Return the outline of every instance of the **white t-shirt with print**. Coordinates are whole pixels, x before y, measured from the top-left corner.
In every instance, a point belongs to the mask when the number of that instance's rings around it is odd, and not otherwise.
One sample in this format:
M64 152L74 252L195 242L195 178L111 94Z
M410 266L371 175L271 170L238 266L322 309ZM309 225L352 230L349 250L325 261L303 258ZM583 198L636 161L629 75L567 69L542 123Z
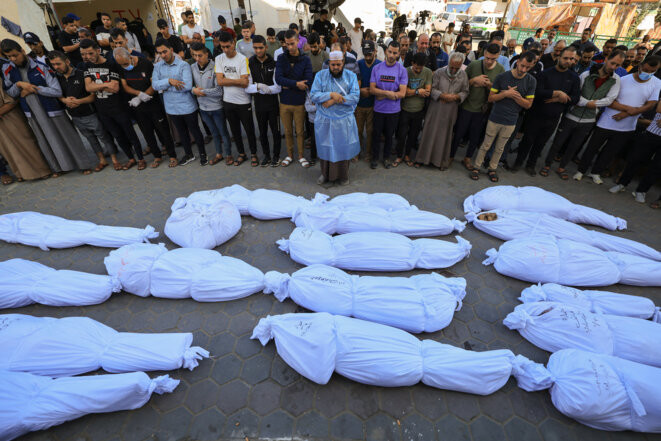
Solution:
M243 55L237 52L234 57L228 58L224 53L216 57L215 62L215 72L224 74L224 77L228 79L240 79L242 75L247 75L250 79L250 70L248 64L248 59ZM242 105L251 103L251 97L246 91L246 89L238 86L223 86L223 101L230 103Z
M195 24L194 27L190 28L188 24L184 24L181 29L181 34L184 35L189 38L192 38L195 33L197 33L204 38L205 34L203 29L199 24Z
M640 107L649 101L658 101L661 88L661 80L653 76L644 83L640 83L635 79L633 74L624 76L620 80L620 90L616 100L621 104L636 107ZM604 110L596 126L606 129L623 132L635 131L637 121L640 115L630 116L618 121L612 118L612 116L621 112L609 107Z

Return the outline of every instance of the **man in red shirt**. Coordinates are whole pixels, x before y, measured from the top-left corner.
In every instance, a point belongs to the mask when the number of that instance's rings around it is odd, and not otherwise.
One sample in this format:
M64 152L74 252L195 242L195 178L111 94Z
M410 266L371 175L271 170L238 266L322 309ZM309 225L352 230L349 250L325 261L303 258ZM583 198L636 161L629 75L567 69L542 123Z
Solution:
M228 27L226 23L226 19L221 15L220 14L217 18L219 24L221 28L220 31L223 31L228 33L232 36L235 41L237 37L235 32L232 28Z

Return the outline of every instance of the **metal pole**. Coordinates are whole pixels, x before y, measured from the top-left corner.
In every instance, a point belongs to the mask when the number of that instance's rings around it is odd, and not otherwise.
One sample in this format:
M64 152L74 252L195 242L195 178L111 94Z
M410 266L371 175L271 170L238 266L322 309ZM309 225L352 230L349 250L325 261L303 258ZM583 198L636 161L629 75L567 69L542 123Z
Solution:
M251 5L251 0L247 0L249 1L249 5L250 15L251 21L253 21L254 22L252 10Z
M228 4L230 12L231 20L231 24L230 24L233 29L234 23L234 19L232 11L231 2L231 0L228 0Z

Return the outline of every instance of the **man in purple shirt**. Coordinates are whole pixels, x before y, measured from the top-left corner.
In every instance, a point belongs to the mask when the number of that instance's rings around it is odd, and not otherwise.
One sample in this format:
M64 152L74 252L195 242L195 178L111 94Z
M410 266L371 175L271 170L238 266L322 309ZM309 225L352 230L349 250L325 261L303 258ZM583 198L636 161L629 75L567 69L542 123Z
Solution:
M375 97L373 124L373 139L371 169L377 169L380 152L380 138L383 133L385 139L383 153L384 167L388 170L391 166L390 155L393 135L398 123L398 118L400 111L400 100L405 97L408 80L407 70L399 62L399 42L391 41L387 48L385 62L375 65L372 71L370 81L370 94Z

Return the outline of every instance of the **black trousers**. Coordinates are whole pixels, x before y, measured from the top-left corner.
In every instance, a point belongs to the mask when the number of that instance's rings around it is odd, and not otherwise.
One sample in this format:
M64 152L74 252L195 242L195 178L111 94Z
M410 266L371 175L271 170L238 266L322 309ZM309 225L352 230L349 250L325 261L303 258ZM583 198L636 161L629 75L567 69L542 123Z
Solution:
M526 162L526 167L535 167L537 161L547 142L552 135L558 122L558 118L549 118L532 114L528 114L526 119L524 135L518 147L518 151L515 164L519 166Z
M188 114L180 115L168 114L178 134L186 154L187 155L192 155L191 140L189 134L189 130L193 136L199 152L200 158L206 158L206 151L205 149L204 138L199 126L198 115L197 109L195 112Z
M314 129L314 123L310 122L308 115L306 113L306 130L310 139L310 160L316 160L317 156L316 141Z
M142 147L139 139L133 127L129 111L125 112L119 112L110 114L102 113L98 113L100 119L103 125L106 129L117 142L125 154L129 159L135 159L136 155L139 160L143 160Z
M267 111L256 111L256 115L259 129L260 144L261 144L263 153L266 158L280 158L281 142L280 124L279 113L279 108L275 107L274 109ZM270 127L274 145L272 154L271 155L268 138L268 129Z
M387 114L386 113L374 112L373 123L372 161L378 161L380 156L381 148L381 142L380 138L383 133L385 138L383 150L383 159L386 160L390 158L392 147L393 135L398 125L398 121L399 113Z
M158 159L162 156L157 144L155 134L156 134L166 150L170 158L176 158L174 142L170 133L169 126L165 113L163 109L158 102L150 105L151 101L134 108L134 115L140 129L153 155Z
M580 123L564 117L561 122L556 133L553 143L545 159L545 165L550 167L557 155L562 155L560 161L559 168L564 169L581 147L591 130L594 126L594 122ZM564 145L567 148L562 152Z
M633 131L623 132L601 128L597 126L594 131L586 149L581 158L578 171L585 174L596 156L597 158L592 168L592 174L599 174L610 165L617 155L627 144L631 139L634 133ZM599 153L603 145L603 150Z
M415 147L418 136L421 130L425 113L424 109L418 112L409 112L402 110L399 116L397 138L397 157L402 158L405 156L409 156L411 152Z
M647 172L640 182L636 191L644 193L648 191L651 187L661 176L661 136L645 131L637 136L632 150L627 158L626 166L619 180L619 184L626 186L629 184L640 167L649 164L649 168Z
M223 101L223 106L226 118L229 124L231 132L237 147L239 154L245 154L244 146L241 131L242 125L247 135L250 151L252 155L256 155L257 151L255 130L252 113L252 104L236 104Z
M462 140L468 136L469 142L465 156L467 158L472 158L473 154L480 146L482 142L488 118L488 114L480 112L472 112L464 110L460 106L454 129L454 136L452 141L450 157L454 157Z

